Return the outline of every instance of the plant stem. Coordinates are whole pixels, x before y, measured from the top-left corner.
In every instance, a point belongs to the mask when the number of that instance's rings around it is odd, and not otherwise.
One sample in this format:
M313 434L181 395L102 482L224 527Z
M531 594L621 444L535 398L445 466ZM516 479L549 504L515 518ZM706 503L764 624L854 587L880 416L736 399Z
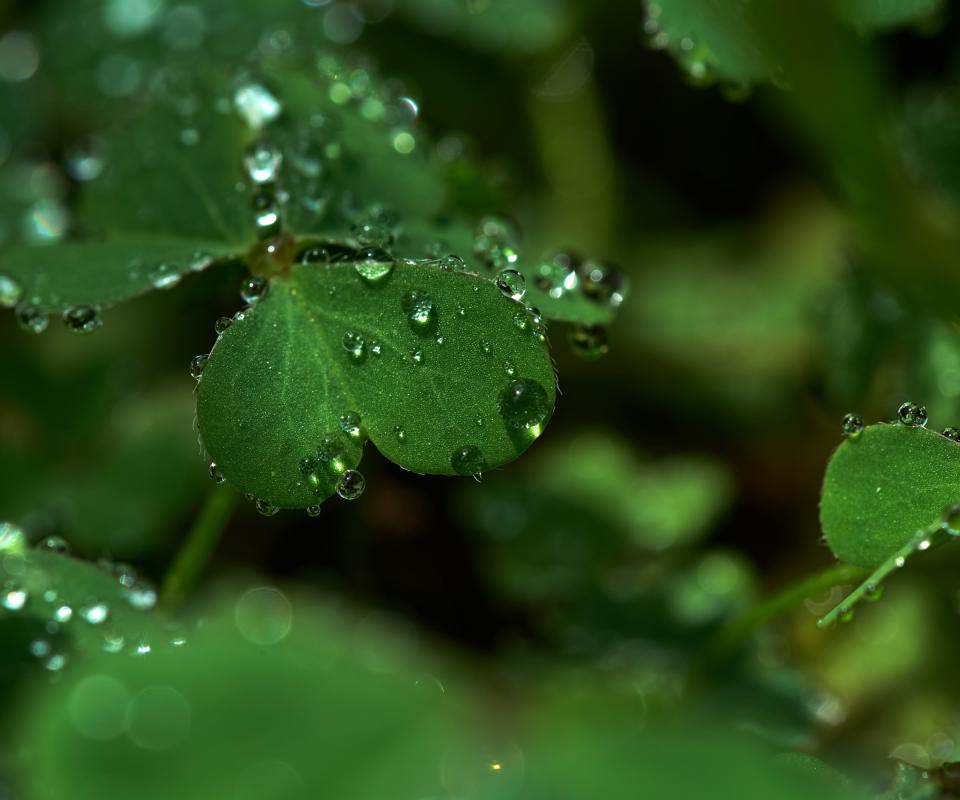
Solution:
M808 597L826 592L835 586L857 582L867 575L866 568L845 564L836 564L792 583L777 593L766 599L723 626L709 642L705 649L705 660L712 661L725 658L755 631L777 617L798 606Z
M237 501L236 493L226 487L216 487L210 491L200 512L168 571L161 590L160 603L167 611L174 611L180 607L199 578L216 547L227 525Z

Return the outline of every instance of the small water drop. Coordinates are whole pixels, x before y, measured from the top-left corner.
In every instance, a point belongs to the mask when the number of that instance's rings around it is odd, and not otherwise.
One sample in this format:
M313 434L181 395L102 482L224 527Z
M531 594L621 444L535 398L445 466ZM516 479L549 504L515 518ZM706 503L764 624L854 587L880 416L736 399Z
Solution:
M592 260L588 260L579 266L579 276L581 287L581 292L588 298L596 302L615 308L622 304L624 294L622 277L618 271L608 265Z
M307 507L306 512L309 517L314 518L320 516L322 509L321 505L316 504Z
M568 253L558 253L541 262L538 266L534 277L534 283L551 297L555 299L561 298L568 292L575 290L579 285L579 276L577 272L579 261L576 257Z
M911 427L924 427L927 422L927 409L922 405L911 402L905 402L898 408L898 418L901 424Z
M524 309L519 311L515 312L512 319L514 327L521 332L526 332L529 327L529 321L527 313Z
M209 360L209 354L201 354L194 357L191 361L189 367L190 374L195 380L199 381Z
M496 285L504 295L516 301L520 301L524 296L526 289L525 279L521 273L514 269L503 269L497 276L495 280Z
M253 142L244 155L244 166L247 174L251 180L258 184L273 182L278 178L283 159L281 151L272 144L265 141Z
M215 332L218 336L223 334L233 323L233 318L226 316L221 316L215 321L214 328Z
M0 274L0 307L5 308L13 308L19 303L22 295L22 288L19 282L9 275Z
M843 418L841 425L842 434L853 439L857 438L864 429L864 424L861 416L854 413L848 413Z
M269 500L262 498L257 498L255 501L255 505L257 512L264 516L270 517L276 515L280 509Z
M135 609L144 611L153 609L156 605L158 599L156 589L149 583L143 580L138 579L127 589L126 596L127 602Z
M23 304L17 307L16 312L17 321L21 328L31 333L38 334L43 332L47 329L49 322L49 316L44 310L37 306Z
M904 556L897 556L894 562L896 568L901 568L905 565L906 561Z
M368 248L359 254L359 258L355 263L355 269L358 274L365 281L373 284L382 282L390 275L394 267L393 259L387 252L374 248Z
M99 308L94 306L82 305L78 305L70 307L64 311L63 316L64 323L68 329L75 333L82 334L89 334L101 327L102 321Z
M435 314L433 300L427 292L420 290L412 290L405 293L402 299L401 306L407 318L412 325L419 327L427 327L435 320Z
M366 353L366 344L363 336L355 331L347 331L343 336L341 342L343 347L354 361L358 361L362 360Z
M244 279L241 285L240 293L243 301L249 304L253 304L262 298L267 292L269 287L269 283L267 279L258 275L251 275Z
M363 493L365 489L365 480L363 476L359 471L352 469L347 469L340 477L337 483L336 490L338 495L342 498L348 500L354 500L360 497Z
M317 449L316 455L320 462L324 463L336 474L342 474L346 469L346 452L340 440L335 435L328 435L323 437Z
M424 362L424 351L420 348L415 348L411 353L411 359L415 364L420 365Z
M57 623L64 624L70 621L73 616L73 609L68 605L62 605L55 609L52 617Z
M257 130L278 117L282 111L282 107L279 101L264 86L254 83L247 83L238 88L234 96L234 108L251 128Z
M154 268L149 275L149 279L153 287L158 290L169 289L177 285L180 281L181 275L178 269L175 265L167 263L161 263Z
M109 607L104 603L96 603L80 607L79 614L82 619L89 624L94 625L99 625L106 621L109 615Z
M844 623L850 623L854 618L855 612L853 607L845 607L840 607L839 616L839 620Z
M361 418L358 413L351 411L343 414L339 417L339 426L342 431L352 438L359 438L361 433Z
M451 467L456 474L463 476L479 476L485 466L484 459L481 451L477 446L469 445L455 450L451 457Z
M875 602L881 600L883 593L883 586L879 584L868 584L863 598L868 602Z
M61 537L57 536L48 536L39 543L38 547L43 550L65 555L70 553L70 547L67 541Z
M208 469L209 477L217 484L222 484L225 480L225 478L218 466L215 462L210 462Z
M398 442L402 443L406 441L407 436L404 427L400 425L395 425L393 429L394 435Z
M960 441L960 429L953 427L947 427L942 431L942 435L947 438L953 441Z
M492 346L490 342L485 339L481 339L479 345L480 351L485 355L490 355L492 352Z
M481 221L474 240L474 253L488 268L499 270L513 266L518 261L517 236L515 231L508 221L493 217L488 217Z
M9 610L16 611L23 609L27 602L28 598L28 594L26 590L20 587L14 586L15 587L6 588L0 598L0 605Z
M460 256L453 254L449 254L439 259L439 265L443 270L458 272L463 272L467 270L466 264Z

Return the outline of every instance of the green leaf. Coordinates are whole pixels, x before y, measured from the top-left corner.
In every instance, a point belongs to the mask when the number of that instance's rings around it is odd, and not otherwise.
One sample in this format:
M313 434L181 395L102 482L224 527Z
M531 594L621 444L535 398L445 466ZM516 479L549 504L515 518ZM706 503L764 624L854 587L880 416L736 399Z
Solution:
M95 658L102 653L142 653L169 647L175 634L166 628L148 611L156 602L156 592L129 567L119 567L111 571L47 549L23 549L22 532L13 526L0 523L0 620L9 618L33 621L46 632L39 636L65 635L72 644L70 657ZM47 668L55 671L62 666L64 660L57 660ZM45 658L58 653L37 654Z
M441 795L441 766L444 755L464 735L455 722L453 699L420 659L392 645L386 633L345 623L306 602L292 602L277 590L261 586L244 594L236 603L208 614L202 627L183 647L137 659L103 658L66 675L58 685L40 687L23 708L25 755L18 765L22 782L37 800L94 800L132 796L145 800L202 800L213 796L248 800L339 796L353 800L410 799Z
M213 259L228 254L231 248L212 241L143 237L103 242L65 243L15 248L0 252L0 274L13 279L19 287L19 302L48 311L59 311L77 305L108 306L158 288L172 288L185 275L206 267Z
M865 428L858 436L849 438L835 451L827 468L821 498L820 515L822 530L833 553L842 561L866 567L878 566L939 519L945 508L960 501L960 444L924 428L882 423Z
M353 263L299 264L223 334L209 357L198 391L198 426L208 452L229 482L279 507L306 508L333 494L341 472L359 462L362 440L368 437L386 458L414 472L451 475L482 472L512 461L535 440L550 417L555 399L555 378L546 343L524 306L505 297L493 283L475 275L402 262L376 281L362 277ZM318 454L320 464L301 472L302 460ZM360 419L359 432L349 420L355 413Z

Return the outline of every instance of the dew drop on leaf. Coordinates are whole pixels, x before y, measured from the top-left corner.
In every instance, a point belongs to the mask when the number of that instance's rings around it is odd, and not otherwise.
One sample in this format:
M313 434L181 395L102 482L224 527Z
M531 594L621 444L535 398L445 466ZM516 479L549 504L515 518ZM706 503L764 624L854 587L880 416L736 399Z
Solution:
M195 356L191 361L189 368L190 375L197 381L201 379L203 372L209 360L209 355L205 354Z
M214 329L217 335L221 335L230 327L234 320L230 317L226 316L221 316L216 321L214 325Z
M243 301L249 304L255 303L265 295L269 286L267 279L258 275L255 275L245 278L241 285L240 295Z
M354 361L358 361L362 360L366 353L366 344L363 336L355 331L347 331L343 336L341 342L343 347Z
M37 306L29 305L21 305L15 311L18 323L22 329L30 333L39 334L43 332L47 329L49 322L49 316L44 310Z
M424 353L421 348L417 348L412 351L411 355L411 359L415 364L420 365L424 362Z
M579 285L579 276L577 272L577 260L571 255L567 253L558 253L541 262L537 268L534 281L538 288L546 292L551 298L558 299L562 297L568 292L576 290Z
M28 601L28 594L26 590L16 585L5 587L4 592L0 597L0 605L9 610L16 611L23 609Z
M317 452L317 458L323 463L329 466L335 473L340 474L344 472L346 468L346 452L341 442L333 435L328 435L323 438L318 447Z
M428 327L435 318L435 312L432 298L427 292L420 290L411 290L404 294L401 305L406 316L412 325L422 328Z
M588 260L579 266L581 290L585 296L594 301L615 308L620 306L623 300L623 281L619 271L609 266L593 260Z
M527 331L530 323L526 312L522 310L515 312L512 318L514 327L523 332Z
M490 342L486 339L482 339L479 343L479 347L481 352L485 355L490 355L492 352L492 346Z
M55 536L48 536L39 543L39 548L46 551L61 554L70 554L70 547L67 541L61 537Z
M524 296L526 289L525 280L522 274L514 269L504 269L497 275L495 283L502 293L506 296L516 301L520 301Z
M843 435L852 438L857 438L864 428L864 424L862 418L857 414L853 413L849 413L844 416L841 426Z
M406 441L406 433L404 427L400 425L396 425L393 429L394 435L398 442L402 443Z
M166 263L161 263L154 268L151 272L149 278L152 285L155 289L168 289L174 287L180 282L181 276L179 271L174 265Z
M593 359L600 358L608 352L607 336L606 329L601 325L576 325L570 333L570 342L573 352L584 359Z
M363 493L365 489L365 479L359 471L352 469L347 469L340 477L336 486L336 492L342 498L348 500L354 500L360 497Z
M445 270L457 272L464 272L467 268L465 262L460 256L453 254L448 254L440 259L439 262L440 267Z
M905 402L898 408L898 418L901 424L912 427L924 427L927 422L927 409L922 405L911 402Z
M7 308L14 308L19 302L22 295L22 288L19 282L7 275L0 274L0 307Z
M481 451L477 446L469 445L458 449L451 455L451 466L456 474L464 476L478 476L482 471L485 465L483 456Z
M308 516L314 518L320 516L322 509L320 504L316 504L307 507L306 512Z
M358 413L350 411L343 414L339 417L339 424L342 431L352 438L359 438L361 431L361 418Z
M209 465L208 470L210 477L216 484L222 484L225 480L225 478L215 462L211 462Z
M943 510L942 517L942 522L941 526L949 535L956 536L960 536L960 504L954 504Z
M259 184L271 182L277 180L282 164L283 156L279 149L269 142L263 141L253 142L244 155L244 168L251 180Z
M98 307L84 305L71 306L63 312L63 320L67 328L73 332L80 334L89 334L101 327L102 321Z
M953 427L947 427L942 431L942 435L947 438L953 441L960 441L960 429Z
M356 271L365 282L372 283L379 283L390 275L394 266L392 257L385 251L374 248L368 248L360 254L360 259L355 264Z
M532 438L538 437L542 432L542 426L550 412L550 403L546 390L536 380L522 378L510 382L500 394L500 409L507 427L511 430L524 433Z
M257 512L264 516L270 517L278 513L279 508L270 501L262 498L257 498L255 501L255 505Z

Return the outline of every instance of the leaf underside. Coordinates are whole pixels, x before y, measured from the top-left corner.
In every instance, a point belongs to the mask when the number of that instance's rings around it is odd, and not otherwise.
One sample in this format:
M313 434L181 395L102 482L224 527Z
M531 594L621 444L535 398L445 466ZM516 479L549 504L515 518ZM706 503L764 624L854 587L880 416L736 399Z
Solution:
M937 520L947 506L960 501L960 444L930 430L896 424L877 424L864 429L858 437L845 440L833 455L827 468L821 497L820 514L822 530L833 553L842 561L866 567L877 566L890 557L919 531Z
M333 494L340 472L359 463L363 441L368 437L383 455L404 468L421 473L452 475L491 469L513 460L531 444L548 420L555 400L555 378L547 347L523 305L504 296L490 281L469 273L449 272L421 265L400 264L377 283L368 282L350 263L294 266L290 277L276 280L267 293L221 336L210 356L198 389L198 424L206 449L227 480L241 489L280 507L304 508ZM301 471L301 462L313 453L327 436L337 452L334 466L321 470L313 487ZM421 324L410 320L407 303L410 292L428 294L433 306L429 321ZM503 393L518 379L528 391L514 414L503 415ZM358 414L362 427L358 436L340 425L341 415ZM479 468L465 471L455 456L465 448L477 448L467 462ZM354 343L363 342L351 352L343 342Z

